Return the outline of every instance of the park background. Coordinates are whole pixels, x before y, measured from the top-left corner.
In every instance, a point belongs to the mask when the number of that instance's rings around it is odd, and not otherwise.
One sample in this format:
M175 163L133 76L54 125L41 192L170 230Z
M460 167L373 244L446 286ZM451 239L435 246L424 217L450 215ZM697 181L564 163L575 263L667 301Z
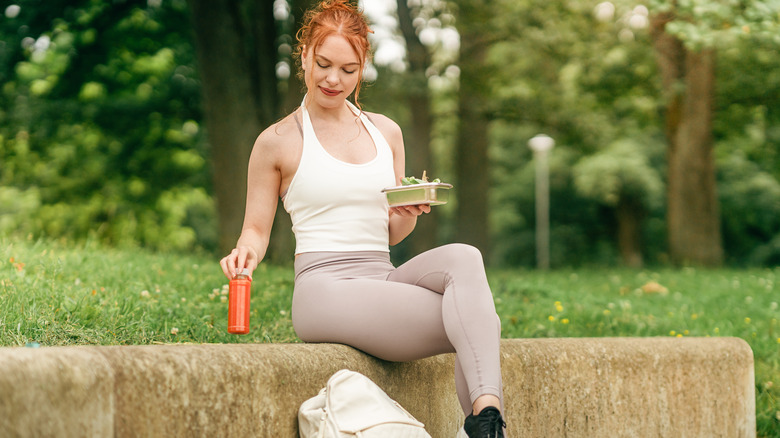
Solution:
M454 202L435 211L394 255L398 260L440 243L458 240L479 246L492 265L534 266L534 161L527 141L540 132L552 137L556 144L549 156L551 266L672 264L777 266L780 258L780 69L777 2L635 2L431 1L394 2L369 0L376 53L361 100L366 110L388 114L404 128L409 174L427 174L455 184ZM237 239L243 217L247 157L257 133L300 104L302 90L290 57L297 25L307 1L60 1L6 3L0 29L0 74L2 109L0 116L0 233L98 240L111 245L134 245L163 250L226 252ZM293 244L286 215L280 213L269 256L271 262L290 263Z
M361 3L372 22L374 53L360 97L364 110L386 114L404 129L409 175L427 174L454 184L453 200L420 220L417 230L391 253L397 263L438 244L459 241L480 247L489 265L505 336L738 336L748 340L756 355L759 435L780 436L780 338L777 332L780 242L780 1L616 1L462 0L366 0ZM293 240L286 213L278 213L259 295L253 298L254 334L240 341L225 335L217 259L235 244L243 218L247 159L257 134L300 104L303 91L291 55L302 13L312 0L24 0L0 2L0 237L3 247L0 285L3 345L97 343L295 341L288 314ZM550 274L536 271L535 163L528 141L541 132L555 139L549 158Z

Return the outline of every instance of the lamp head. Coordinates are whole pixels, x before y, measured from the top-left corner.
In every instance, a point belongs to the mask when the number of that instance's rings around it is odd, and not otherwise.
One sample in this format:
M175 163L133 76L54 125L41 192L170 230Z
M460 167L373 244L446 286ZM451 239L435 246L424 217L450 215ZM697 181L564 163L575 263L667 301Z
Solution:
M555 143L553 139L545 134L538 134L529 140L528 143L529 147L535 152L546 152L553 148Z

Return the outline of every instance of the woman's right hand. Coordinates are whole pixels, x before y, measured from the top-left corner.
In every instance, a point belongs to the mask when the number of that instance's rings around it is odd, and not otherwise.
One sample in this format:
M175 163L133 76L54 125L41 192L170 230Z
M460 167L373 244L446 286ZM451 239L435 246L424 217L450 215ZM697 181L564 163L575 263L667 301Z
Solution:
M256 268L259 261L256 251L252 248L248 246L239 246L233 249L229 254L220 260L220 265L224 273L228 279L234 278L236 274L245 268L250 269L250 277L251 279L251 274Z

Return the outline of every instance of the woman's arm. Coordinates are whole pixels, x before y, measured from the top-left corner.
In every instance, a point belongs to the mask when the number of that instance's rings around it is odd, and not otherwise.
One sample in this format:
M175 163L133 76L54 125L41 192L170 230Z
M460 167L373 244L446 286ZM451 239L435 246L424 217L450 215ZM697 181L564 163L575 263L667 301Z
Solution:
M228 278L232 278L239 271L244 268L253 271L264 257L268 246L272 226L277 205L281 182L280 161L280 150L277 146L279 139L272 126L259 135L255 143L249 160L247 182L247 196L244 220L241 234L234 249L220 261L223 272Z
M390 207L389 230L389 241L390 245L395 245L399 243L411 233L415 228L418 216L424 213L430 213L430 205L420 205L418 206ZM377 120L377 127L382 133L388 142L393 154L393 164L396 180L396 184L401 184L401 180L405 175L405 153L402 132L399 126L394 122L385 116L377 115L372 119Z
M424 213L430 213L430 205L417 205L398 207L392 207L390 211L390 222L389 226L390 232L390 237L389 241L390 245L395 245L399 243L412 232L416 225L417 217Z

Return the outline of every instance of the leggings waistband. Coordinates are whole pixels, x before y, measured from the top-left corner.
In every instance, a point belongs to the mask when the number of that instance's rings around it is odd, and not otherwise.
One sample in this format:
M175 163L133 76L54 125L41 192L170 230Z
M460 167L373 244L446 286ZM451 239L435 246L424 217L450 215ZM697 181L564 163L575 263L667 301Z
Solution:
M330 266L351 265L358 266L365 263L378 263L389 264L392 269L389 252L379 251L349 251L347 252L312 252L302 253L296 256L294 263L295 278L296 282L300 276L307 273L323 267Z

